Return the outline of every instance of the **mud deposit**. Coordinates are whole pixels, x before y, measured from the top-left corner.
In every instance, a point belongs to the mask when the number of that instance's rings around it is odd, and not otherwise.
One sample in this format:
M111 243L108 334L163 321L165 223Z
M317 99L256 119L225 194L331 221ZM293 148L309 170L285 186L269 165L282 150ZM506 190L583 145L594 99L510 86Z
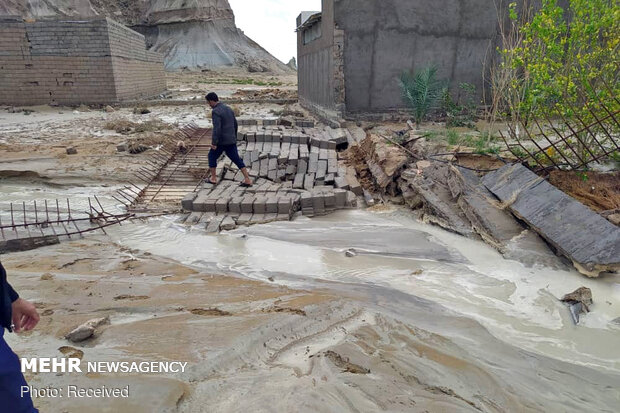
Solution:
M383 208L381 212L361 211L342 212L328 217L257 226L211 236L176 223L177 217L164 217L108 229L109 236L99 235L33 251L1 256L13 283L23 296L35 302L43 316L39 327L32 333L7 338L19 356L60 357L69 354L87 361L188 361L186 372L173 374L28 374L27 378L33 386L131 386L129 399L35 399L43 412L139 412L332 411L483 412L615 411L620 394L620 328L611 321L620 316L620 285L617 278L585 279L558 260L529 267L504 259L488 246L415 222L405 210ZM557 298L583 285L593 290L594 304L579 326L573 325L567 308ZM94 337L82 343L70 343L62 337L75 326L97 317L110 317L110 324L101 327ZM3 184L3 200L38 196L39 191ZM45 196L66 194L62 188L42 187Z

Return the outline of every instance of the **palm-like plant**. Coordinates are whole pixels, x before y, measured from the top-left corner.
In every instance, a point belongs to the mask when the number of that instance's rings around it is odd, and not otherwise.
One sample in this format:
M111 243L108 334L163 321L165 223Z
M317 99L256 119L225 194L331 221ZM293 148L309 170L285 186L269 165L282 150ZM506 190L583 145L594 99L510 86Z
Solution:
M414 73L405 72L401 75L400 82L404 101L410 106L418 130L421 123L432 109L436 108L440 97L445 89L445 81L437 79L437 67L431 66Z

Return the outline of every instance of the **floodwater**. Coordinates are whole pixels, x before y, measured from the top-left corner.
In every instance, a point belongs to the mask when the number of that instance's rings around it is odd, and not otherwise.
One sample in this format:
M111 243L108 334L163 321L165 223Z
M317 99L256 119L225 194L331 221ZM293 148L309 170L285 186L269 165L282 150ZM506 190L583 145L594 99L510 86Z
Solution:
M407 210L393 208L379 211L359 210L343 211L324 217L310 219L302 217L295 220L245 228L217 235L207 235L199 228L190 228L178 222L179 216L158 217L147 222L108 228L107 233L118 244L172 259L201 270L228 274L303 289L327 290L351 300L364 309L364 321L373 318L376 332L382 338L379 318L392 319L389 330L398 330L402 341L391 344L395 359L403 363L414 353L420 356L413 338L422 340L420 330L433 335L437 348L462 360L466 370L477 368L476 379L447 377L447 360L436 360L428 365L412 367L464 394L481 394L476 403L468 402L477 411L614 411L620 398L620 326L613 321L620 316L620 278L616 275L590 280L559 260L552 266L542 264L531 267L506 259L481 241L469 240L414 220ZM226 376L231 388L206 384L198 391L212 395L214 406L226 407L233 393L240 393L234 401L250 405L263 400L251 391L252 385L240 374ZM91 188L69 193L63 189L1 185L2 204L13 199L35 199L42 193L49 198L74 196L105 188ZM594 304L577 327L573 324L568 309L558 298L582 286L592 289ZM367 402L381 407L381 396L364 389L364 382L355 382L365 395L344 397L340 388L332 394L335 410L363 406ZM303 362L284 351L278 365L300 366ZM288 387L288 380L271 373L269 379ZM293 405L274 400L273 409L291 409ZM435 406L438 411L456 411L456 406ZM346 328L360 329L359 320ZM409 332L399 330L402 325L410 326ZM330 338L330 346L340 339Z

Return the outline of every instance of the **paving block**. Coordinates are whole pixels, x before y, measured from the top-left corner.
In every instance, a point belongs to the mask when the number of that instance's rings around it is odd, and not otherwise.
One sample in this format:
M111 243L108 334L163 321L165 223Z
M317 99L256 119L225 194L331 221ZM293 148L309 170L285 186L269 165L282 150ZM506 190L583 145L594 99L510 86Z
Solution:
M289 153L289 160L288 162L293 165L297 165L299 157L299 145L297 144L292 144Z
M314 186L315 176L315 174L313 173L308 173L310 174L306 174L304 180L304 189L308 190L312 190Z
M302 189L304 186L305 173L297 173L295 176L295 178L293 184L293 188L300 189Z
M266 213L277 213L278 211L278 198L275 196L271 196L267 198L266 205Z
M253 213L254 196L245 196L242 201L241 204L241 213L244 214L249 214Z
M264 177L268 175L269 169L269 161L268 159L264 159L260 161L259 176Z
M363 192L362 188L359 182L355 176L351 174L347 174L346 179L348 183L350 190L356 194L356 195L360 196L364 193Z
M250 213L242 213L236 220L237 225L245 225L249 223L252 217L252 214Z
M219 232L220 228L220 225L224 219L224 215L219 215L221 216L216 216L212 218L206 228L206 232L209 233L215 233Z
M311 192L305 192L301 194L301 205L302 209L307 208L311 208L313 205L313 200L312 202L313 197Z
M192 212L187 218L184 223L187 225L192 225L197 224L200 220L202 218L203 214L202 212Z
M336 176L334 182L334 184L336 188L340 188L346 190L348 190L350 187L346 177L342 176Z
M319 180L324 179L326 175L327 171L327 161L325 160L319 160L316 175L316 179Z
M329 157L328 162L327 172L331 174L336 174L338 171L338 162L336 158L330 158Z
M333 185L335 181L335 176L332 172L332 174L327 174L324 180L326 184L331 185Z
M302 174L306 174L308 170L308 164L307 160L300 159L297 166L297 172Z
M265 214L253 214L249 222L249 224L261 224L265 222Z
M263 196L256 196L253 205L253 213L256 214L265 214L266 212L266 208L267 198Z
M335 194L332 192L324 195L324 199L325 209L330 212L334 211L336 208L336 199Z
M278 214L291 214L292 206L292 200L287 197L283 197L278 199Z
M225 197L218 199L215 204L215 212L219 214L228 212L228 204L231 198Z
M237 225L233 218L229 216L224 217L224 218L220 224L220 230L224 231L228 231L233 230L235 229Z
M334 192L336 205L335 206L340 209L344 208L346 206L347 198L347 191L342 189L335 189Z
M242 213L241 206L243 199L242 197L233 197L230 201L228 205L229 211L230 213L234 213L238 214Z
M193 211L193 204L198 195L198 193L194 192L186 195L183 199L181 203L183 209L187 211Z

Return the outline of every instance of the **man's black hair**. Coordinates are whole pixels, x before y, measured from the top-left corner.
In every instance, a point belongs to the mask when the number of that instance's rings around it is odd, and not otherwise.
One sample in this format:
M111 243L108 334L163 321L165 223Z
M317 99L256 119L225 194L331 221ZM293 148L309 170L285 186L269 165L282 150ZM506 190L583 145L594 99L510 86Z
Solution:
M209 101L219 102L219 98L217 94L213 92L211 92L206 95L206 100Z

